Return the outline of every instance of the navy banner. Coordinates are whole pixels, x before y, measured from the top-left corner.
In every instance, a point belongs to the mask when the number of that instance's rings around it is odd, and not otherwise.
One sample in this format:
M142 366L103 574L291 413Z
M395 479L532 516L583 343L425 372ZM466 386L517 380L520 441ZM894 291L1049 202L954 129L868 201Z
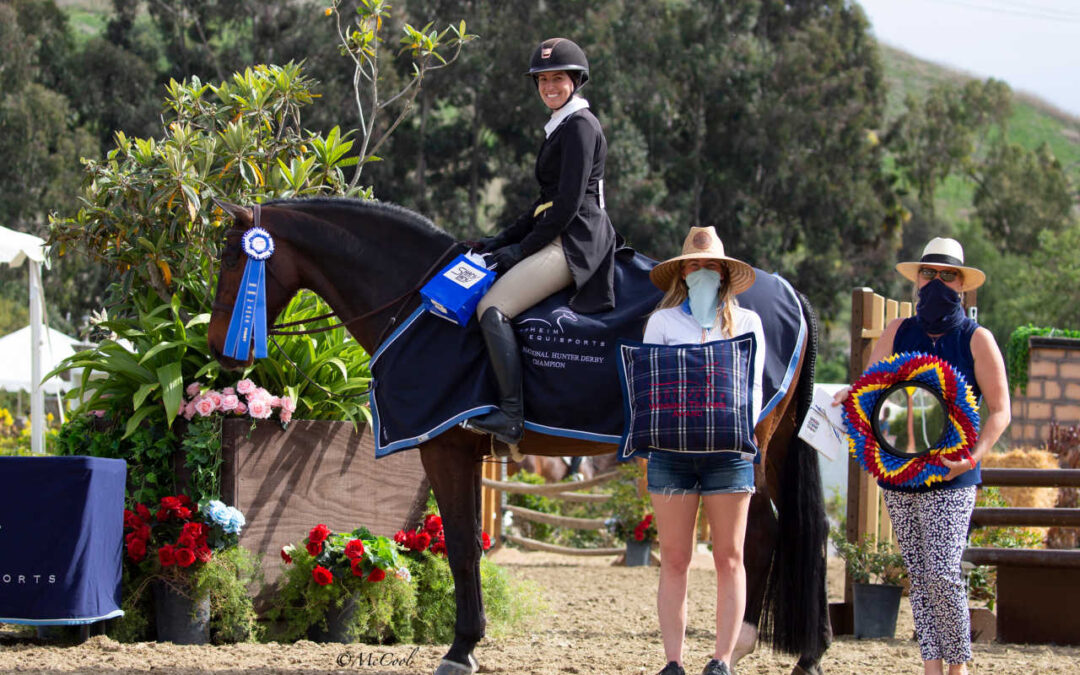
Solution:
M84 624L122 615L120 590L123 548L123 517L126 471L124 460L84 457L0 457L0 623L43 625Z

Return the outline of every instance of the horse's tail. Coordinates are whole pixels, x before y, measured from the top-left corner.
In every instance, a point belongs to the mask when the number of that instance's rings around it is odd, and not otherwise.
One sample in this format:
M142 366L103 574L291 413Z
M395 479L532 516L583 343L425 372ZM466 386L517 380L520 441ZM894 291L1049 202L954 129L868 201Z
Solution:
M807 298L797 292L808 329L807 344L795 394L796 424L779 477L779 493L776 497L778 514L778 540L766 587L763 628L764 635L769 636L774 650L815 658L824 653L831 641L827 602L826 571L826 547L828 530L820 471L816 451L797 436L797 431L812 403L818 340L817 317Z

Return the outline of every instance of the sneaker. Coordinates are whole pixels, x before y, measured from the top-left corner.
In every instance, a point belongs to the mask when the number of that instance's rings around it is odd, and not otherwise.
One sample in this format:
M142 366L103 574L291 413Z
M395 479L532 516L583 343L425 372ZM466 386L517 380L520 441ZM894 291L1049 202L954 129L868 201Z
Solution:
M668 662L669 663L656 675L685 675L684 668L674 661Z
M734 675L734 671L725 663L714 658L709 661L702 672L702 675Z

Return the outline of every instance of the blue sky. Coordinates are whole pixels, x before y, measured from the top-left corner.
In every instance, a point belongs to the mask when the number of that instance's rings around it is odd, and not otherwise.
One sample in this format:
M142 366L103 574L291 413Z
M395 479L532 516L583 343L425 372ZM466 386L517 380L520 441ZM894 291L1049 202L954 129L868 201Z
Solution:
M992 77L1005 81L1015 90L1034 94L1066 112L1080 116L1080 0L859 0L871 22L873 31L880 42L897 47L920 58L953 67L981 78Z

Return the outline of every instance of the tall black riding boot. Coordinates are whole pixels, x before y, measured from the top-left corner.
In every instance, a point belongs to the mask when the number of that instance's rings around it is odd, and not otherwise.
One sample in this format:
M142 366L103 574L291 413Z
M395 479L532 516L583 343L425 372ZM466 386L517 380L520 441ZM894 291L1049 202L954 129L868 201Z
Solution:
M523 403L521 355L513 328L508 318L497 307L489 307L480 318L480 325L495 376L499 397L499 409L480 417L470 419L467 424L470 428L491 434L498 440L508 445L517 445L523 436Z

